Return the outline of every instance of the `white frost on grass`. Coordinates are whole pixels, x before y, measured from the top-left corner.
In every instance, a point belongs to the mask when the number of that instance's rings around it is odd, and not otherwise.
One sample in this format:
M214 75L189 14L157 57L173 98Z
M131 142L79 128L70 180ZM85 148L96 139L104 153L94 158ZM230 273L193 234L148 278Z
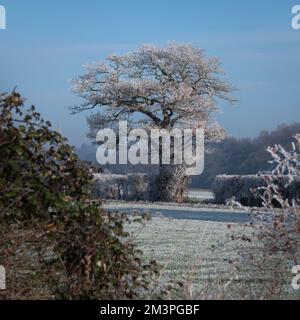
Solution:
M212 286L216 283L225 283L236 277L234 268L227 262L237 256L237 246L244 246L244 243L237 243L229 240L228 238L233 230L238 231L244 227L232 223L229 228L227 223L206 222L185 220L177 220L165 218L154 218L144 226L133 224L128 227L130 232L132 232L134 241L144 253L147 260L157 260L160 264L164 266L163 275L163 279L176 279L180 281L188 280L192 282L194 293L208 286ZM246 282L252 281L246 270L239 275L239 278ZM220 248L214 251L213 247ZM230 291L229 295L234 294Z

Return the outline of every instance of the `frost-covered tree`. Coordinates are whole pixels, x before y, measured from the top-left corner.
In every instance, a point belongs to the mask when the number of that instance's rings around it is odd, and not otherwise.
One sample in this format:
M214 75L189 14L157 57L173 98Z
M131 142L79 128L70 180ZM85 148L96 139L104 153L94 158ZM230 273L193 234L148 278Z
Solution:
M82 104L73 108L74 113L93 109L97 111L88 118L90 129L90 136L94 139L98 130L109 127L115 127L120 120L127 120L130 127L141 127L145 129L153 128L170 130L175 128L186 129L204 129L206 139L212 141L221 140L224 136L224 131L217 123L214 116L218 109L218 99L234 102L230 94L233 90L232 86L222 79L224 73L220 66L219 60L215 58L207 58L203 51L190 45L180 44L171 44L164 48L160 48L152 46L145 46L136 51L123 56L112 55L107 58L107 62L88 66L85 74L74 80L74 91L84 100Z

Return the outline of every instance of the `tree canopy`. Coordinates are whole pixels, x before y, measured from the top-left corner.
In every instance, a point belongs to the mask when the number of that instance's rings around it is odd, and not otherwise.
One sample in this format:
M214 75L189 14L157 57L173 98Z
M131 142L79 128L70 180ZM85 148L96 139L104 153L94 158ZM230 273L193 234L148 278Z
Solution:
M232 102L236 100L230 95L234 87L221 78L224 74L218 59L206 57L203 51L190 45L173 43L164 48L145 46L136 51L123 56L112 55L108 57L106 63L100 63L88 66L85 74L73 80L74 86L74 92L83 98L83 103L72 108L74 112L96 109L97 113L90 116L88 120L91 130L91 138L95 137L96 131L105 127L114 127L119 120L127 120L133 127L139 125L148 128L157 128L170 129L175 127L180 128L200 128L205 129L206 137L213 140L221 139L224 135L224 131L220 127L215 120L214 115L218 110L218 100L222 99Z

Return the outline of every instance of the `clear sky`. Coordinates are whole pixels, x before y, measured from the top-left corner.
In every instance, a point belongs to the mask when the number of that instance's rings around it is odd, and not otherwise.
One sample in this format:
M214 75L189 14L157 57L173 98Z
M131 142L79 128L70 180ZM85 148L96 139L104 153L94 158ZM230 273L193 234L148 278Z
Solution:
M291 29L292 5L300 4L300 0L253 0L249 1L225 0L101 0L0 0L0 5L6 6L7 16L7 30L0 30L0 91L9 91L17 85L19 90L28 99L28 103L35 103L44 116L49 119L77 146L86 140L87 127L85 119L87 114L71 116L67 107L77 103L78 99L71 91L69 80L83 72L82 65L91 62L101 61L110 53L125 53L145 44L164 45L171 41L188 42L207 50L207 55L219 57L227 74L227 79L240 90L236 93L241 102L236 106L222 105L223 114L218 115L219 122L233 135L238 137L255 136L263 129L272 130L279 124L300 121L300 31Z

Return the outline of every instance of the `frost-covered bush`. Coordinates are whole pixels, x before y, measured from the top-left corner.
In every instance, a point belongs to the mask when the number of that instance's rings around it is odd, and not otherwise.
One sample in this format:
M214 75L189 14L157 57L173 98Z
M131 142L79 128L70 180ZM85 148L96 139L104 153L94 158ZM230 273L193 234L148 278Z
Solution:
M130 201L149 200L149 184L150 179L147 175L143 174L113 175L115 174L94 174L94 182L92 190L93 196L99 198L104 199L123 200Z
M259 187L265 186L265 181L263 176L253 175L242 176L238 175L233 176L229 175L220 175L216 177L212 187L215 197L215 201L219 204L225 204L231 200L234 200L246 206L261 206L262 202L260 195L261 192L256 192Z
M158 175L152 177L150 182L149 193L150 201L173 202L182 203L185 199L185 192L187 188L189 180L189 177L186 176L184 166L168 165L164 165L160 170Z
M264 177L265 186L261 188L263 209L255 210L252 211L253 221L249 226L251 231L251 236L243 236L233 237L233 239L240 239L252 244L249 251L243 250L239 252L241 260L238 269L247 268L252 270L256 278L261 278L261 283L257 284L258 288L254 297L259 299L280 298L284 299L291 298L299 298L299 292L292 289L292 280L294 276L292 271L295 266L300 264L300 194L299 190L300 170L300 135L296 135L296 143L293 143L293 149L289 152L279 145L268 149L273 158L272 162L277 165L276 169L269 175Z
M167 170L166 168L159 174L129 174L125 175L109 174L94 174L94 181L92 189L92 193L93 197L97 198L113 200L138 201L150 201L157 202L155 201L171 202L173 201L182 202L184 199L185 190L187 185L188 179L184 174L184 168L171 166ZM176 192L177 197L173 197Z
M214 193L216 203L221 204L225 204L233 200L245 206L256 207L261 207L263 203L262 197L263 193L262 188L267 186L267 180L272 178L272 174L260 175L221 175L217 176L212 186L212 189ZM280 191L284 199L292 200L300 191L300 181L293 181L287 185L288 177L284 175L277 175L276 182L277 187ZM273 199L273 205L277 206L279 205L275 199Z

